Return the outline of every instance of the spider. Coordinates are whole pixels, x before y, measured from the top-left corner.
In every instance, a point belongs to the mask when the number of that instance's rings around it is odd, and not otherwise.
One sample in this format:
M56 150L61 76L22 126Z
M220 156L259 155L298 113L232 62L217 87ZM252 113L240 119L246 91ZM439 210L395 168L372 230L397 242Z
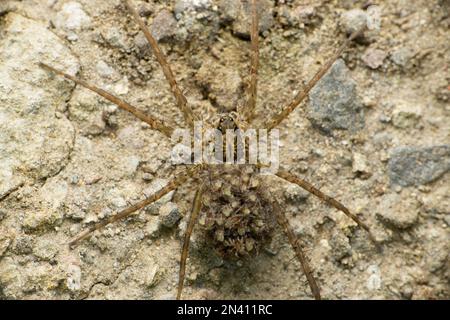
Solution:
M117 221L122 220L139 210L149 205L183 185L190 179L196 179L198 184L184 236L180 264L176 299L181 299L191 236L197 221L205 231L205 235L223 257L232 258L256 255L270 238L276 221L282 228L292 247L306 277L314 299L321 299L320 290L303 249L303 245L295 234L279 202L268 194L258 181L263 177L260 172L264 166L261 162L254 164L197 164L187 165L163 188L141 201L91 226L74 237L69 243L71 249L88 237L95 231ZM250 79L245 106L236 112L218 115L218 123L208 125L219 130L229 129L234 130L249 127L255 118L255 110L257 102L257 91L259 59L259 19L257 9L257 0L251 0L251 58ZM200 120L188 104L185 95L178 85L167 59L149 30L130 0L124 0L125 5L147 39L157 60L161 66L177 104L189 129L194 129L194 122ZM40 63L40 67L72 81L94 92L135 116L170 139L175 129L162 120L147 114L123 100L96 86L44 63ZM312 89L331 67L353 40L364 32L365 27L350 35L334 54L300 90L290 104L283 108L281 112L265 122L264 129L271 131L290 115L308 96ZM288 182L299 186L329 205L341 211L355 222L371 236L369 227L341 203L335 199L325 194L308 182L284 169L280 169L274 174Z

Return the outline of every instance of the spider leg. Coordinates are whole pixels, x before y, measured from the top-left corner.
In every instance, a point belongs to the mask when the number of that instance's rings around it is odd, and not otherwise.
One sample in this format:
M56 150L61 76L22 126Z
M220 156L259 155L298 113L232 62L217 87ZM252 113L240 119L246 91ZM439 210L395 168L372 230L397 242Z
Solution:
M125 218L129 216L136 211L141 209L160 199L165 195L179 187L181 185L198 170L199 167L195 167L187 170L181 173L176 177L172 180L164 187L145 199L121 211L115 215L97 223L86 229L73 238L69 243L69 247L75 247L82 240L90 236L93 232L102 228L109 224Z
M302 248L301 242L295 234L286 216L282 210L278 201L272 197L264 193L260 192L261 195L270 203L275 214L278 223L283 229L302 267L304 273L306 277L312 293L317 301L321 299L320 290L313 275L312 269L309 264L308 260Z
M349 217L361 227L371 235L369 227L359 219L356 215L352 213L342 204L335 199L325 194L308 182L292 174L287 171L281 169L275 174L279 177L291 183L296 184L305 190L314 195L329 205L341 211Z
M257 9L257 0L252 0L252 15L251 38L251 62L250 77L251 75L248 97L246 108L243 113L244 118L248 124L253 120L255 108L256 108L257 94L258 71L259 63L259 19Z
M195 196L193 204L192 212L189 218L188 224L185 232L183 245L180 263L179 277L177 293L177 300L180 300L184 282L186 267L186 263L190 242L190 238L202 206L202 197L204 190L204 183L197 190Z
M94 92L118 106L120 108L126 111L131 113L139 119L149 124L152 129L157 130L164 134L170 139L174 128L167 126L164 122L146 114L130 104L108 92L74 76L72 76L60 70L43 63L39 63L39 66L72 81L81 86Z
M194 125L194 121L198 120L190 107L187 103L187 100L183 93L180 89L177 83L172 70L164 54L161 50L157 42L141 18L139 14L133 6L130 0L124 0L125 3L129 11L132 15L134 19L139 25L141 30L144 34L152 48L157 60L161 66L164 74L171 87L171 90L176 100L178 107L182 112L185 120L192 129Z
M296 96L293 101L278 114L268 121L265 127L269 130L271 130L278 126L281 122L289 116L304 100L309 94L312 89L317 83L328 71L334 63L340 56L353 40L362 34L367 27L364 27L358 31L354 32L341 46L334 54L320 69L313 77L300 91Z

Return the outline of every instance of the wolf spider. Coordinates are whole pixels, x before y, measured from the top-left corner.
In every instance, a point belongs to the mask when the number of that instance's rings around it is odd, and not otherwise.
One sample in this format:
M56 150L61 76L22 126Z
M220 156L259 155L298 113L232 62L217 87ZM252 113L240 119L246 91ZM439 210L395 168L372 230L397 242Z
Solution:
M147 198L91 226L74 237L69 243L72 248L95 231L124 218L128 217L133 213L153 203L165 195L183 185L191 178L198 178L199 185L196 191L191 212L185 232L181 256L177 294L177 299L181 299L191 234L204 209L206 217L202 224L209 238L224 257L239 257L257 254L262 245L269 239L273 228L271 221L275 219L283 229L300 263L312 293L315 299L321 299L320 291L307 258L302 249L303 245L295 234L278 201L261 188L254 178L264 166L260 163L235 168L225 165L196 164L188 166L165 186ZM236 129L248 127L254 121L257 98L257 78L259 62L259 20L257 10L257 0L251 0L251 60L250 79L245 106L238 113L219 114L219 124L214 127L220 129L225 122L227 128ZM188 104L184 94L178 85L167 59L137 11L129 0L123 0L126 6L148 41L157 60L161 66L171 90L189 128L193 129L195 121L200 120ZM170 139L174 129L161 119L148 115L121 99L106 91L44 63L40 63L41 67L72 81L81 86L94 92L145 122L153 129L158 131ZM308 96L311 90L327 72L353 40L364 32L365 27L350 35L334 54L306 84L295 97L291 103L266 122L265 128L270 131L276 127L293 112ZM341 211L370 234L369 227L337 200L323 193L308 182L280 168L275 175L288 182L299 186L329 205Z

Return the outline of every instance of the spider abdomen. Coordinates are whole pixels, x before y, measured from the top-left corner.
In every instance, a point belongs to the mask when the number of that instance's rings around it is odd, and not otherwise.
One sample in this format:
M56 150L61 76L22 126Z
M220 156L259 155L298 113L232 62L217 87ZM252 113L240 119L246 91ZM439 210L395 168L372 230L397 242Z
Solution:
M258 179L256 169L248 164L237 167L218 166L210 171L210 179L203 201L203 208L199 223L206 232L207 239L212 242L218 253L224 257L232 259L247 256L253 256L259 253L262 247L270 240L275 221L270 213L269 206L258 194Z

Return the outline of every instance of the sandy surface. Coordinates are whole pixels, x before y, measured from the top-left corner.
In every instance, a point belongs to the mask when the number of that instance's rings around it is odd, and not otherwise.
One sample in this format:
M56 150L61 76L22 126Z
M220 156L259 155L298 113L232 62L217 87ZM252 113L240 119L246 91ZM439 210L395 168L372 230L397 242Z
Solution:
M145 111L180 126L184 124L163 75L137 27L118 0L42 0L4 1L0 1L0 299L56 298L61 299L173 299L176 292L182 235L196 186L194 181L124 221L107 227L72 251L66 246L69 239L86 226L108 216L145 197L168 181L173 173L169 158L171 146L169 140L103 99L82 88L40 69L36 62L43 61L111 91ZM371 32L351 46L307 101L280 126L282 166L305 178L342 202L371 226L376 240L376 246L350 219L294 186L275 178L268 178L272 193L280 200L297 235L303 240L324 299L430 299L449 298L450 150L449 141L449 2L445 0L382 1L382 25L379 32ZM238 1L147 1L134 1L164 49L193 110L204 118L218 110L232 110L243 103L249 64L248 17ZM260 81L257 112L259 124L288 104L303 84L345 39L345 32L354 26L365 1L317 1L303 6L304 0L266 1L262 1ZM272 241L258 257L236 263L225 262L195 236L189 258L184 298L305 299L312 298L306 279L282 230L276 229ZM175 216L176 224L167 223L167 214Z

